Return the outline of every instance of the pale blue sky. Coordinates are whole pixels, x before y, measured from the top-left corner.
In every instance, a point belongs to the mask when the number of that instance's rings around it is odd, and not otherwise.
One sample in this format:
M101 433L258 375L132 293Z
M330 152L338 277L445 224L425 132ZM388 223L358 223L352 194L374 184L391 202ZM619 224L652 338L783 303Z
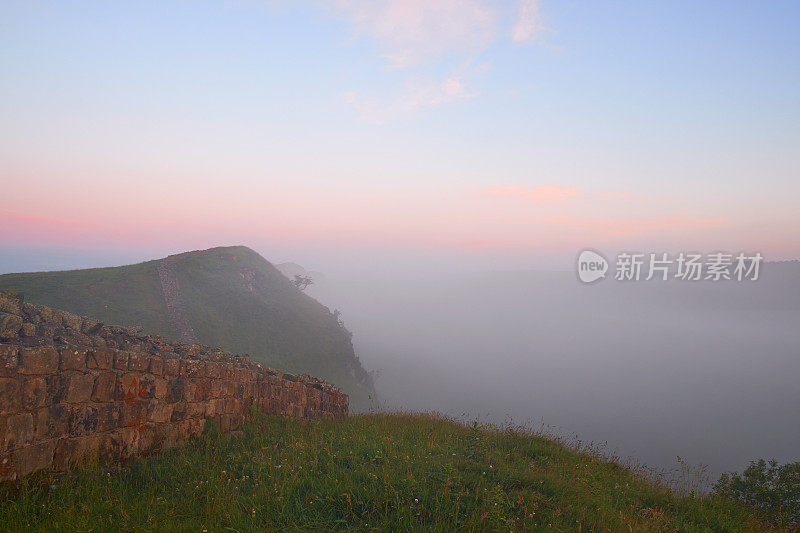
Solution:
M268 247L287 240L307 249L342 241L357 247L382 240L419 246L460 246L474 237L503 247L502 234L551 250L555 247L543 234L561 236L573 246L582 235L563 232L563 225L602 228L629 212L632 231L613 243L681 246L681 233L694 236L697 224L715 226L704 233L704 246L760 247L780 258L799 256L800 142L800 4L793 2L481 2L477 0L342 2L161 1L155 2L0 2L0 175L13 208L4 214L18 226L45 224L25 238L48 243L46 224L66 220L84 228L51 240L101 248L127 238L130 246L177 248L245 241ZM518 185L533 189L549 184L576 187L583 204L475 205L484 188ZM255 207L280 214L293 231L253 231ZM587 195L618 194L639 198L630 206L586 200ZM189 213L220 208L214 235ZM514 39L523 7L534 10L528 39ZM648 219L683 220L668 238ZM422 242L443 210L451 225ZM144 218L176 228L174 234L138 224ZM191 206L171 218L158 215L177 202ZM304 209L319 220L293 220L285 211ZM20 213L54 219L20 223ZM124 204L112 210L101 206L107 200ZM0 234L0 242L18 244L13 236ZM365 205L360 223L351 211ZM497 222L512 209L514 219ZM471 227L466 215L478 212ZM97 230L113 226L113 235Z

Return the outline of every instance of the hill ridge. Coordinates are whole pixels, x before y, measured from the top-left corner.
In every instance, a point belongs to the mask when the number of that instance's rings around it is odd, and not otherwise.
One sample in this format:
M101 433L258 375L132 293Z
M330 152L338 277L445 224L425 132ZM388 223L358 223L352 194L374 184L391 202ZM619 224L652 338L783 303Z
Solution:
M291 372L317 375L337 385L350 395L352 407L355 411L368 408L373 390L372 380L355 355L350 334L336 319L331 310L300 290L272 264L252 249L243 245L185 252L132 265L67 271L11 274L0 275L0 289L24 293L28 302L66 310L79 315L96 317L106 323L143 327L144 331L172 340L190 339L236 353L247 353L255 361Z

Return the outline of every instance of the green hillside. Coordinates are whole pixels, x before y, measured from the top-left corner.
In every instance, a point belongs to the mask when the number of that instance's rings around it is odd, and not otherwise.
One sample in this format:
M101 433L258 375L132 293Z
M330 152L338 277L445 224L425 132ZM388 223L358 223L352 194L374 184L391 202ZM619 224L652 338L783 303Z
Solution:
M718 496L680 496L617 465L590 454L577 452L546 438L522 432L469 427L428 415L363 415L341 420L300 422L257 415L238 437L212 430L176 449L135 462L119 470L93 466L62 476L42 472L15 484L0 485L0 516L5 530L118 531L122 530L197 531L329 530L430 531L750 531L767 529L749 508Z
M145 332L179 341L182 334L191 335L194 341L238 353L248 353L254 361L294 373L308 373L332 382L351 395L351 405L357 409L366 406L372 387L370 378L354 354L349 332L342 328L327 308L300 291L270 263L251 249L242 246L209 249L128 266L57 272L10 274L0 276L0 289L23 293L29 302L67 310L77 314L95 317L107 323L143 327ZM158 268L163 269L165 260L178 287L183 314L188 321L190 332L180 331L166 303Z

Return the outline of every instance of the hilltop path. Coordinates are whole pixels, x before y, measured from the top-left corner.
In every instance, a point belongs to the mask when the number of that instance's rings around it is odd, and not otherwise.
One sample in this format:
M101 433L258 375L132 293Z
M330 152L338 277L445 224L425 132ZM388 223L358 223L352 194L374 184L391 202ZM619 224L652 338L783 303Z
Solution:
M195 333L189 321L185 306L181 297L179 284L174 270L174 266L177 260L182 254L165 257L159 264L157 268L165 303L168 311L170 322L180 342L193 343L197 343Z

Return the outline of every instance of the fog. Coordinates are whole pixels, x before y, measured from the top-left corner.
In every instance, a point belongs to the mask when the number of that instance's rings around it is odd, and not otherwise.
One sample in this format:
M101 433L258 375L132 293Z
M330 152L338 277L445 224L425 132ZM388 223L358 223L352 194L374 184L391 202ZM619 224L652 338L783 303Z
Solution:
M782 462L800 460L800 266L796 263L764 264L759 281L725 282L620 282L610 279L583 286L572 272L504 272L411 277L374 275L367 278L318 276L307 292L332 309L338 308L353 336L355 348L367 370L375 371L379 408L437 411L458 417L500 423L510 422L605 445L605 450L667 472L677 467L678 455L691 465L707 465L710 476L745 467L750 459L773 457Z

